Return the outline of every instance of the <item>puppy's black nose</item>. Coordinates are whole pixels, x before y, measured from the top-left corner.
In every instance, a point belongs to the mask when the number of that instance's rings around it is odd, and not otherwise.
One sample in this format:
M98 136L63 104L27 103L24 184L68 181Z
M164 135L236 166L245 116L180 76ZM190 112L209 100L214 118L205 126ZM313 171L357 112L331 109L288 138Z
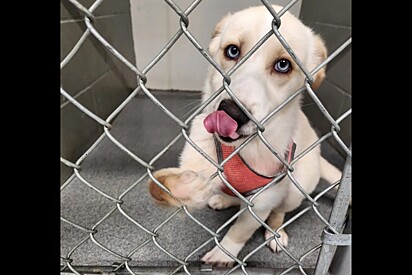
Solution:
M232 118L237 122L239 128L243 125L249 121L249 119L246 115L238 106L232 99L225 99L220 102L220 103L218 107L218 110L222 110L224 111Z

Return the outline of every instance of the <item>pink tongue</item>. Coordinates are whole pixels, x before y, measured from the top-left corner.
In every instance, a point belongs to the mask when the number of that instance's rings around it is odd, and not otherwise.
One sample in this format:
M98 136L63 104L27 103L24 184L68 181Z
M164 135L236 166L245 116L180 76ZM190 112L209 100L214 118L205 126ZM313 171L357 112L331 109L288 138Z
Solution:
M235 139L239 137L239 133L236 133L237 127L238 126L237 122L228 115L225 111L221 110L220 111L216 111L210 114L204 119L203 123L206 129L209 133L218 133L220 136L225 137L229 137L233 139Z

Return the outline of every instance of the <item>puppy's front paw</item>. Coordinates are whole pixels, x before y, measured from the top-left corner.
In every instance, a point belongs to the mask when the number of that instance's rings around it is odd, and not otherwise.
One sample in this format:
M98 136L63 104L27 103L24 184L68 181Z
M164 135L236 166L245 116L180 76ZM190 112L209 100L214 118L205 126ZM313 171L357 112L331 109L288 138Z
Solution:
M209 207L215 210L222 210L233 206L240 205L240 199L236 197L229 196L224 194L214 194L208 201L208 203Z
M213 266L226 267L231 267L233 266L235 261L219 248L219 246L215 246L214 248L203 256L201 260L207 264L212 264ZM245 243L236 243L234 242L226 235L222 240L220 244L223 247L232 255L236 258L238 254L243 247Z
M151 195L155 201L157 203L164 206L177 206L186 205L190 206L198 204L202 200L204 180L195 172L178 168L167 168L156 171L153 176L171 192L172 196L167 193L154 182L150 179L149 184L149 190Z
M217 210L221 210L227 208L227 206L225 206L224 196L220 194L215 194L208 200L208 204L210 208Z
M234 263L234 260L226 254L217 246L214 247L214 248L203 256L201 260L207 264L212 264L213 266L224 267L233 267Z
M286 247L288 244L288 236L285 231L283 229L278 232L280 236L280 237L278 240L283 247ZM282 251L281 247L279 246L275 240L275 238L268 243L268 245L272 251L278 253ZM273 236L273 235L270 231L266 230L265 233L265 240L266 240Z

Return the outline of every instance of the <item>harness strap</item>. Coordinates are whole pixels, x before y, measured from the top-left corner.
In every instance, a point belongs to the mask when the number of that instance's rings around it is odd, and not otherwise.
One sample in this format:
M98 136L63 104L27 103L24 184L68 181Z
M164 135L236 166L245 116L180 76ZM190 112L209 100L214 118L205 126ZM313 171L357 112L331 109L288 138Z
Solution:
M240 155L241 154L235 154L224 166L224 172L227 180L234 188L244 196L248 196L253 195L279 175L287 170L287 168L284 164L282 169L279 169L279 172L272 176L266 176L254 171ZM218 162L221 163L224 159L223 147L224 148L226 157L234 151L234 147L227 146L220 143L214 135L214 138ZM288 149L285 153L285 159L289 164L293 160L296 149L296 145L291 139ZM223 186L222 191L229 195L236 196L227 186ZM235 162L237 166L233 166ZM279 179L280 181L283 177Z

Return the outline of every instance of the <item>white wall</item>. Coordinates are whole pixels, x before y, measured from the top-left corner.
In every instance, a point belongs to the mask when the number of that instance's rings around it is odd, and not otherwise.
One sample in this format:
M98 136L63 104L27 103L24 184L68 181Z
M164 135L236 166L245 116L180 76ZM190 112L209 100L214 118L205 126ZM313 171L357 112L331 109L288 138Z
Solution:
M130 0L134 43L137 67L141 70L157 55L179 29L179 16L164 1L158 0ZM182 36L163 58L147 74L148 78L147 87L154 89L194 90L198 91L202 89L208 63L205 59L190 42L184 34ZM206 50L215 25L221 18L229 12L234 12L252 6L260 5L261 1L251 0L203 0L189 16L189 30L202 46ZM192 0L175 0L175 3L184 11L192 2ZM301 0L292 7L291 12L297 16L299 15L301 4ZM277 0L271 2L282 5L286 5L291 0Z

